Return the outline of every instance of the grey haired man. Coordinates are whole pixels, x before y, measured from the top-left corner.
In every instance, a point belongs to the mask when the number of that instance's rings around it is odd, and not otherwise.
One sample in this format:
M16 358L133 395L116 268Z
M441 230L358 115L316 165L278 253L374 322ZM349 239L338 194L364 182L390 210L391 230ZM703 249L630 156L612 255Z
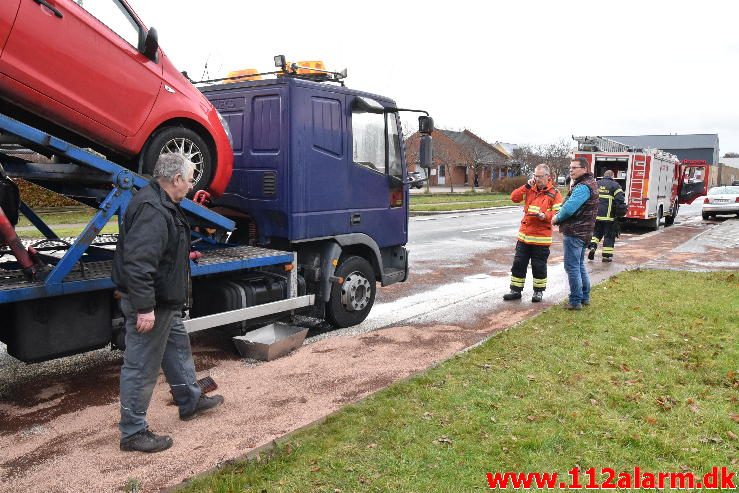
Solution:
M180 203L192 188L194 172L192 163L179 154L162 154L156 163L150 184L140 190L131 201L125 213L114 258L112 278L121 294L121 307L125 320L125 351L120 380L121 417L119 424L121 434L120 449L124 451L157 452L170 448L173 440L168 436L155 434L149 430L146 415L160 368L164 372L182 420L188 420L223 403L223 396L206 397L198 386L189 338L182 322L182 311L188 300L190 277L189 261L190 245L190 229Z

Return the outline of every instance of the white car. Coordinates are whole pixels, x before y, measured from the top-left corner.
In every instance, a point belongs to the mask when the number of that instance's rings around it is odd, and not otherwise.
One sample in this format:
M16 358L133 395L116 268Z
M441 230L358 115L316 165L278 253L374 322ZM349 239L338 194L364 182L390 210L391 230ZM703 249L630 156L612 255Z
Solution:
M708 219L719 214L737 214L739 217L739 186L718 186L710 189L703 203L702 210L702 215L703 219Z

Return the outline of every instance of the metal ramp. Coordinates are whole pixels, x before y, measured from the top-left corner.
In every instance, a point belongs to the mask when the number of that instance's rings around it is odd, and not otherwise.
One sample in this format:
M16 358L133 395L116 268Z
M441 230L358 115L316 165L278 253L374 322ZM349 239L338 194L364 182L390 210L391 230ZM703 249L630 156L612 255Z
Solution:
M61 258L45 255L43 259L53 267L43 280L29 281L24 278L21 271L13 269L12 262L3 264L7 269L0 268L0 304L103 289L113 289L110 273L114 249L92 245L102 229L114 215L121 218L135 190L148 184L146 179L119 165L105 159L93 152L85 150L4 115L0 114L0 132L15 136L37 147L41 147L70 162L58 164L39 164L0 152L0 160L9 175L35 182L60 193L82 199L87 204L97 208L97 212L74 242L58 250L65 252ZM294 264L294 253L251 247L220 244L211 238L194 233L194 237L200 240L197 249L204 254L197 262L191 261L191 270L193 277L271 265ZM233 221L189 200L184 200L181 206L195 224L208 226L223 231L234 230ZM27 204L22 204L21 211L50 241L60 239Z

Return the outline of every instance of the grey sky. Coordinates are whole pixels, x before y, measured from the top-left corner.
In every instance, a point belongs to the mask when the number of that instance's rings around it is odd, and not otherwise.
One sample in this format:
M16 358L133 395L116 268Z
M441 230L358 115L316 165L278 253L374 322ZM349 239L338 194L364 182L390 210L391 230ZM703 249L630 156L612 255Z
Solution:
M289 60L324 60L330 70L348 68L347 86L392 97L401 106L428 109L440 128L468 128L485 139L522 143L547 143L576 134L622 135L627 134L719 133L721 152L739 151L739 98L736 94L739 71L739 38L736 33L739 3L714 1L547 1L485 2L461 0L455 2L378 0L372 2L314 1L247 2L234 0L128 0L146 24L158 28L160 44L178 68L199 79L207 59L211 78L242 67L272 70L272 55L285 54Z

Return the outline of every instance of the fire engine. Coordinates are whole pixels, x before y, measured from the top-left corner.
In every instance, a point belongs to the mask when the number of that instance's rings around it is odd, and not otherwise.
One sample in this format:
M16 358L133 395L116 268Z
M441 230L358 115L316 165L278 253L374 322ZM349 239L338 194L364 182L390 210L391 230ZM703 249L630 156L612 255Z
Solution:
M641 224L657 231L663 218L665 226L673 226L680 204L689 203L707 192L709 165L704 162L697 163L681 162L675 155L656 148L638 148L599 136L572 136L578 145L574 158L585 158L589 164L589 170L597 179L601 178L606 170L612 170L616 181L624 191L628 210L624 220Z

